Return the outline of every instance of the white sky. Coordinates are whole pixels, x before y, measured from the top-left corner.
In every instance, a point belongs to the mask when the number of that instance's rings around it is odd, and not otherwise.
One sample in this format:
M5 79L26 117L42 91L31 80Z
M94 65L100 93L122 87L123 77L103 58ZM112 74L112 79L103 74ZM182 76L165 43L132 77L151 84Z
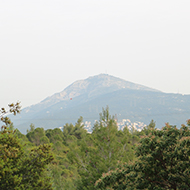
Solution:
M0 78L1 82L0 97L0 108L19 99L24 107L34 104L55 93L59 92L76 80L82 79L102 73L106 73L133 82L155 88L162 91L166 92L190 94L190 0L27 0L0 0Z

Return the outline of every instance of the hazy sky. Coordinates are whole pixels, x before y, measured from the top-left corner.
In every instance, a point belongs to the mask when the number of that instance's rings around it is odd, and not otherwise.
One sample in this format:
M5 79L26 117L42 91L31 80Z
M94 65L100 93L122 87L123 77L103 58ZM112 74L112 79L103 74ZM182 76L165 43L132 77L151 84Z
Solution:
M0 77L1 81L0 96L0 107L5 106L6 104L20 100L24 107L36 103L53 94L62 90L76 80L82 79L102 73L106 73L133 82L148 86L166 92L190 94L190 0L29 0L0 0Z

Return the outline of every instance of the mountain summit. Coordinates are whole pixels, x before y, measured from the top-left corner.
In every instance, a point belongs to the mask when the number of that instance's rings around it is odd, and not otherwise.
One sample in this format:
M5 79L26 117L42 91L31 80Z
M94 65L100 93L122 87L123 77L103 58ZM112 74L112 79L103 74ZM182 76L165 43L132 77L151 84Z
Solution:
M77 96L87 93L89 98L97 96L106 93L115 91L121 89L127 89L140 90L155 91L159 91L154 89L146 87L145 86L126 81L122 79L110 75L104 74L98 74L100 75L93 76L83 80L79 80L73 83L66 88L62 91L51 96L42 101L41 103L47 103L49 102L56 103L63 100L69 100L70 98L74 98Z
M25 108L16 118L12 118L14 125L24 132L28 129L30 124L34 123L36 127L53 128L62 126L66 123L75 123L80 116L84 117L84 121L89 121L93 123L94 121L99 119L99 114L102 110L103 107L109 106L111 114L113 115L117 114L117 120L130 119L132 122L139 121L149 124L150 120L154 119L159 126L156 127L162 127L166 121L168 122L179 125L188 119L188 115L190 111L189 105L190 101L190 96L184 96L180 94L169 94L141 85L126 81L116 77L105 74L101 74L99 75L93 76L83 80L76 81L60 92L48 97L39 103Z
M67 87L62 91L58 93L53 94L53 95L48 97L42 101L38 104L31 106L24 110L25 111L27 112L35 110L40 110L46 108L55 104L59 102L69 100L85 94L86 100L88 99L94 98L101 95L112 92L122 89L141 90L150 91L159 91L154 89L141 85L126 81L122 79L106 74L100 74L98 75L89 77L89 78L82 80L80 80L76 81Z

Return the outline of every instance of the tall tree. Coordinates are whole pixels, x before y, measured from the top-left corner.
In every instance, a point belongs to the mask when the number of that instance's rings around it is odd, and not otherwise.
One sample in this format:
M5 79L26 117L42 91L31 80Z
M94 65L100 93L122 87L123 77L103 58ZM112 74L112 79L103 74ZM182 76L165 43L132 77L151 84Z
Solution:
M100 115L100 121L94 125L92 134L87 135L82 138L82 140L78 141L78 146L72 147L72 151L75 147L75 149L72 153L73 162L77 164L79 173L81 177L81 182L78 186L78 189L94 189L94 184L97 179L103 174L101 173L107 172L116 168L116 165L119 158L123 161L129 162L128 161L133 159L133 153L129 140L130 142L129 136L118 130L117 124L115 119L109 113L109 107L105 108Z

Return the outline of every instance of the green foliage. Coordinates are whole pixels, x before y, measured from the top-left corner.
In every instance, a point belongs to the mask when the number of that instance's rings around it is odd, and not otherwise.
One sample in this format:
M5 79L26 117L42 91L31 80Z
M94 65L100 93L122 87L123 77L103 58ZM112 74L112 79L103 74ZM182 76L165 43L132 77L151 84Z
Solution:
M31 123L30 126L30 130L27 129L27 133L32 132L34 131L35 127L33 123Z
M74 136L78 139L81 139L87 132L84 128L83 119L81 116L77 121L77 122L74 127L72 124L66 124L63 128L63 132L65 142L66 141L69 135L70 136Z
M30 189L43 190L47 189L47 190L51 189L50 178L44 175L44 170L47 164L50 163L53 158L49 153L50 147L46 145L32 149L30 154L28 156L24 154L22 147L17 141L17 140L10 135L4 130L1 136L5 136L1 139L0 156L1 154L0 169L0 188L5 190L14 189ZM3 143L2 141L3 138Z
M119 189L172 189L177 190L186 189L190 189L190 127L190 120L188 120L188 126L182 125L181 129L177 129L175 126L171 126L168 124L161 130L156 130L153 126L151 129L149 134L142 137L136 151L137 160L131 164L127 164L120 167L120 169L117 169L109 173L105 174L97 181L95 185L97 189L112 189L110 188Z
M37 189L35 190L42 189L48 189L46 190L52 189L51 186L50 179L49 177L45 175L45 169L49 163L53 160L53 156L51 153L51 146L47 144L44 144L37 147L32 148L30 153L29 156L26 157L23 162L22 172L23 182L26 190L27 189Z
M78 184L77 189L94 189L94 184L97 179L104 173L116 168L116 165L119 158L122 161L128 161L134 159L133 152L130 142L132 137L126 135L130 134L121 132L123 131L118 131L116 122L114 118L109 115L109 111L108 106L100 115L100 121L95 124L93 130L93 134L87 134L81 139L72 139L72 144L71 141L69 146L71 151L67 154L72 162L77 165L78 171L81 177L81 178Z
M46 137L45 134L45 130L42 128L37 128L33 130L28 133L27 133L26 137L27 135L28 140L38 146L39 145L45 143L43 142L48 143L49 143L49 141Z
M1 108L0 111L0 118L2 122L6 125L11 124L11 120L6 116L4 118L4 114L5 115L8 113L13 113L15 115L18 113L20 113L21 105L20 107L20 102L17 102L15 105L14 103L7 105L9 106L9 110L7 111L6 112L5 108Z
M151 131L155 129L156 124L155 121L151 120L150 124L144 128L141 132L138 133L138 135L148 135Z
M95 185L95 189L102 190L106 189L113 190L123 190L125 189L130 190L134 190L136 189L135 185L137 176L137 174L138 173L134 172L134 162L124 163L118 162L117 166L115 170L112 170L106 173L103 173L101 178L96 181Z
M40 144L49 144L49 139L45 136L44 136L40 138Z
M0 189L7 190L13 189L18 190L23 190L27 189L36 190L52 190L51 186L50 179L45 173L46 166L54 159L50 151L51 148L50 145L40 145L42 146L31 148L33 149L29 151L25 151L24 147L18 138L18 137L22 138L26 140L20 133L18 130L10 130L14 128L10 128L9 126L11 123L10 119L6 117L6 118L2 117L7 113L3 107L1 110L1 116L0 114L1 120L6 124L1 128L0 137ZM10 109L9 112L13 113L14 115L20 111L19 103L9 105Z
M14 137L14 133L11 131L7 130L7 128L5 127L3 127L1 132L0 133L0 189L16 189L20 186L22 179L22 177L19 172L20 172L22 164L23 163L21 158L23 157L24 153L22 146L19 144L18 139Z
M17 129L15 130L13 125L9 119L3 116L8 112L3 107L0 111L1 121L5 123L0 133L0 189L15 189L48 190L52 189L57 190L72 190L115 189L119 190L126 189L130 190L141 189L157 189L155 190L170 189L178 190L185 189L190 189L190 120L187 121L187 126L184 125L179 129L168 124L161 130L155 129L155 122L152 120L149 125L140 132L135 130L129 131L127 125L122 131L118 131L116 120L110 116L108 106L100 115L100 120L94 124L93 131L90 135L84 128L83 117L79 118L75 125L71 124L67 124L63 127L63 131L58 128L45 130L42 128L36 128L32 123L26 135L21 134ZM19 104L11 104L9 112L15 114L19 112Z
M186 189L190 187L190 164L189 166L190 160L190 127L183 125L180 130L175 127L177 126L171 126L168 124L161 130L152 130L150 134L143 137L137 150L136 154L139 160L135 167L135 169L145 181L141 182L141 186L149 188L157 187L165 189Z
M71 141L72 144L72 139L77 139L75 136L75 131L77 131L73 125L69 125L72 126L72 131L69 132L71 133L67 133L67 128L64 128L62 132L60 128L50 129L46 130L45 133L46 136L49 140L52 145L52 150L55 154L55 158L53 162L49 167L49 171L48 172L52 179L53 184L53 188L56 190L65 189L72 189L70 190L76 189L76 185L75 181L79 176L76 167L72 165L67 155L68 151L73 151L69 149L68 145Z
M53 129L49 129L45 131L46 136L48 137L51 143L54 143L58 141L63 141L63 135L61 129L57 128Z

